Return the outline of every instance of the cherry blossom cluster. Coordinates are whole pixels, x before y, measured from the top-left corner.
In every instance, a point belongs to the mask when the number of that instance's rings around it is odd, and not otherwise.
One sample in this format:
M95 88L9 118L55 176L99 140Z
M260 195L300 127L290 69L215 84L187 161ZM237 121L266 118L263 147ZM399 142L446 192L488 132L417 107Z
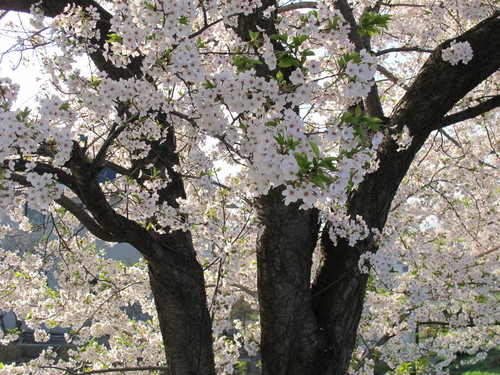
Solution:
M479 211L465 209L473 202L475 208L488 207L498 202L498 194L490 194L493 182L485 177L493 171L492 166L477 168L478 162L458 158L464 152L474 152L480 158L487 157L491 149L481 141L481 130L470 131L471 124L455 127L455 135L463 141L459 146L446 138L439 142L429 143L407 178L408 183L403 185L394 204L396 208L388 221L395 230L391 235L385 234L378 241L380 248L376 254L364 254L360 261L361 270L368 271L368 267L373 267L373 283L369 290L364 314L365 320L360 329L361 336L368 342L376 343L384 335L394 335L387 343L377 348L382 360L394 369L407 363L422 361L422 365L432 357L432 371L445 374L448 370L447 366L455 360L457 352L466 352L479 361L492 346L491 337L498 335L498 330L493 322L498 316L498 310L490 303L494 300L492 287L497 281L498 255L495 246L488 248L499 225L491 219L494 214L490 209L484 217L477 216ZM444 151L446 157L434 163L428 161L440 159L428 156ZM419 345L413 344L419 331ZM453 189L447 184L450 177L453 182ZM357 356L364 356L361 349Z
M349 81L344 89L344 95L347 101L351 100L356 101L360 98L366 97L374 83L373 79L375 75L377 63L375 57L363 49L355 56L359 56L359 62L356 62L354 59L347 62L345 68L345 75L348 77Z
M11 78L4 77L0 77L0 89L1 103L0 108L1 112L10 110L13 104L17 97L19 89L19 85L12 82Z
M40 174L34 173L28 173L26 179L31 185L26 191L26 200L29 205L35 209L46 210L52 202L60 196L62 192L62 188L54 181L54 175L47 173Z
M466 42L459 42L453 41L449 47L442 50L442 60L449 62L453 65L457 65L460 61L461 63L466 64L471 60L473 56L473 52L469 42L465 41Z
M347 213L342 210L330 213L323 213L324 219L331 224L329 231L329 235L335 245L340 237L341 238L347 239L350 246L354 246L357 242L366 238L370 235L370 231L363 218L359 216L354 219L350 217Z
M401 133L396 134L392 135L392 137L396 142L399 147L397 148L398 152L401 151L405 150L410 146L413 139L413 136L411 136L408 128L405 124L402 129Z
M2 272L5 277L2 281L2 289L14 293L13 297L26 302L15 307L15 311L19 319L23 319L34 331L35 341L43 342L49 339L48 329L55 326L71 328L66 336L67 342L75 344L69 353L71 360L61 362L50 350L36 360L19 366L9 364L4 369L13 373L26 371L41 366L57 366L58 360L62 366L78 366L79 361L90 361L98 352L103 361L92 365L97 369L112 363L132 366L147 363L158 363L163 357L160 337L156 325L154 303L148 298L147 267L144 263L133 266L127 266L120 262L103 258L104 251L92 246L93 239L81 237L71 239L65 244L58 241L53 241L39 247L31 254L22 255L2 250L1 255L3 261ZM56 263L58 269L56 282L47 280L47 273ZM14 307L6 304L7 300L2 299L1 310L10 311ZM31 293L22 297L16 294L28 290L24 283L31 284ZM110 337L106 345L100 344L95 340L101 337ZM2 338L3 342L15 340L15 334ZM130 320L130 314L135 314L135 319ZM45 373L52 373L52 370L44 369ZM89 319L93 322L88 326ZM81 264L87 265L82 269Z
M351 247L373 235L379 246L378 252L363 254L359 262L362 272L371 272L360 335L366 344L356 354L365 363L357 373L370 373L377 357L397 372L410 362L433 360L428 372L444 373L458 351L481 357L500 335L492 285L498 284L498 252L493 248L498 232L497 161L492 152L496 138L487 138L498 123L498 114L485 115L480 126L471 131L458 125L448 132L453 140L434 134L401 186L383 235L366 225L362 217L351 218L344 209L349 195L377 165L376 151L383 142L394 141L401 152L411 145L412 137L407 126L387 140L381 120L371 119L354 106L377 84L386 116L390 113L421 66L428 52L486 16L495 6L487 2L463 0L444 5L428 0L405 6L382 6L381 13L390 13L389 31L371 36L371 50L358 50L350 38L351 26L330 2L318 2L316 9L280 13L275 36L258 29L252 41L243 41L233 32L239 16L249 14L262 5L260 1L115 1L102 3L112 13L104 57L118 69L132 63L141 64L144 77L113 79L80 60L96 49L98 9L70 7L61 15L49 21L33 6L31 24L32 32L56 48L37 47L46 83L28 109L15 107L18 86L4 77L0 82L0 147L1 175L0 208L26 230L31 228L23 213L24 203L49 212L57 220L61 238L40 245L30 255L0 250L0 289L9 294L0 300L0 310L12 310L35 331L35 340L47 341L51 326L70 328L67 339L73 345L68 360L59 359L51 349L29 364L4 366L4 373L61 373L40 366L79 368L90 363L96 369L119 365L139 366L165 363L145 262L130 266L108 259L91 236L71 236L82 228L74 217L53 207L52 202L65 193L54 174L33 172L38 162L64 170L75 141L92 161L109 138L107 159L125 173L100 185L117 212L161 234L171 230L189 230L204 269L210 311L214 322L214 339L218 374L232 373L241 349L256 355L260 338L259 321L234 318L241 303L253 314L257 312L255 243L261 231L249 200L273 187L283 186L283 203L319 209L334 242L344 238ZM186 197L170 205L158 193L170 183L164 171L140 163L169 137L175 137L179 164L174 167L184 180ZM469 43L461 41L442 51L443 61L467 64L473 56ZM417 345L414 334L424 321L445 327L439 335L422 335ZM472 92L477 98L494 94L498 75ZM353 10L358 20L364 10L381 3L374 0L359 0ZM373 358L363 358L366 349L388 336ZM263 17L271 18L281 9L272 7L263 10ZM19 172L31 186L8 180ZM390 53L392 46L403 46L416 51ZM57 274L56 285L48 285L47 271ZM2 344L15 340L17 335L2 334ZM263 64L272 74L257 73ZM96 340L110 335L107 346ZM140 319L131 319L127 312L135 311ZM1 227L0 234L5 235L13 228Z

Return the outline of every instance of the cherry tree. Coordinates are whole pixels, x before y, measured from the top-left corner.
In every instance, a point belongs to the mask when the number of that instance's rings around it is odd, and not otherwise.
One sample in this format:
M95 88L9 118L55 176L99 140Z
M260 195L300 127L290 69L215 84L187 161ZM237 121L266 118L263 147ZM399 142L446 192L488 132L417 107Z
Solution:
M0 0L4 35L14 41L4 49L3 59L17 53L40 66L42 85L27 107L15 101L20 87L7 77L1 79L0 136L2 214L30 230L21 208L26 204L47 214L53 222L53 234L28 253L1 250L2 294L0 309L13 311L32 328L38 341L48 341L48 327L67 327L68 349L52 348L30 363L3 365L6 373L86 374L123 371L198 374L231 374L241 351L261 355L263 374L322 374L371 373L377 357L395 371L420 365L442 373L458 353L465 352L479 359L499 341L497 291L498 253L498 126L500 47L500 9L496 1L478 0L439 2L429 0L281 2L271 0L247 1ZM96 243L130 243L144 258L133 267L105 257L105 246ZM239 319L234 312L241 303L258 313L258 319ZM7 17L14 12L30 14L23 22ZM441 334L422 334L424 327L440 327ZM3 345L18 338L14 332L2 336Z

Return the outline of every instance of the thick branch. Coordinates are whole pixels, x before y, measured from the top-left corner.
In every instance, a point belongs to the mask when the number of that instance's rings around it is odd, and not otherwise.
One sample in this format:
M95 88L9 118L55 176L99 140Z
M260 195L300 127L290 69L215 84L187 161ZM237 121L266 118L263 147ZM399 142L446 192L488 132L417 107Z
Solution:
M443 126L459 119L460 115L450 115L445 122L443 118L465 95L500 68L500 39L497 32L500 28L500 12L496 12L493 16L486 19L459 37L447 41L440 45L431 55L424 65L413 83L396 107L392 116L392 122L400 128L407 125L412 134L420 133L424 135L435 129ZM459 62L456 66L442 59L442 51L450 46L452 41L461 42L468 42L473 50L473 58L466 64ZM480 107L465 113L470 115L480 113ZM493 100L484 106L493 105Z
M119 135L126 129L126 125L132 123L138 119L140 115L136 114L129 118L126 122L121 125L114 123L111 129L107 138L104 142L97 154L92 165L96 166L100 166L104 162L107 152L109 148Z
M34 168L32 168L32 171L41 174L47 173L52 174L56 177L57 181L66 186L71 186L74 182L73 177L66 172L61 169L42 162L37 162ZM18 172L26 172L26 165L29 161L22 159L12 159L6 160L3 164L4 168L8 168L8 162L14 162L14 170Z
M278 13L283 13L294 10L301 9L313 9L317 8L317 2L313 1L302 1L304 2L294 3L282 6L278 8Z
M406 90L408 89L408 85L407 85L403 83L393 74L387 69L381 65L377 65L377 71L383 75L396 85L400 85L402 87Z
M105 231L78 203L63 195L55 200L55 202L66 209L70 212L94 235L102 240L107 241L117 241L110 233ZM10 179L22 185L27 187L31 186L26 177L17 173L11 173Z
M387 127L387 137L378 150L379 167L375 172L368 174L355 191L352 192L347 203L349 216L354 217L361 215L368 227L382 229L385 225L392 201L400 184L417 154L435 125L444 117L463 96L496 71L500 66L500 39L496 30L500 29L500 21L497 13L456 39L458 42L467 41L471 44L475 56L467 65L460 63L455 66L442 60L441 51L451 45L449 40L434 51L407 92L395 109ZM361 274L358 266L359 254L369 251L376 251L376 246L370 237L357 243L355 247L351 246L344 239L334 245L328 233L329 226L325 226L322 239L323 262L318 271L312 292L315 311L322 328L326 327L326 332L332 332L333 346L341 352L340 348L353 347L357 326L361 314L365 289L368 278L366 274ZM400 152L389 131L399 131L406 125L414 139L408 149ZM349 363L350 357L334 353L336 362Z
M97 178L98 169L92 168L92 164L88 161L85 154L78 144L75 141L71 157L67 164L71 171L74 178L74 183L70 186L93 216L98 224L107 232L112 233L115 238L119 238L121 242L127 242L136 247L149 261L153 255L151 251L152 239L145 228L136 222L128 219L117 213L111 206L107 200L102 190Z
M32 5L36 4L43 11L45 16L50 17L54 17L62 13L66 7L71 4L85 8L91 6L96 8L100 16L96 26L100 33L100 39L92 39L91 43L100 47L89 54L89 55L99 70L106 72L109 78L117 80L130 78L141 74L140 69L140 57L134 58L130 64L125 68L118 68L111 62L104 57L103 50L111 26L110 22L112 15L108 12L94 0L68 0L64 1L54 0L0 0L0 10L9 10L28 13Z
M375 56L379 56L390 53L397 52L416 52L427 53L431 53L434 51L432 50L419 47L396 47L394 48L390 48L378 51L374 53Z
M84 7L92 6L96 8L101 15L108 20L111 19L111 15L95 1L91 0L75 0L71 1L69 0L65 1L55 0L44 0L40 2L39 0L0 0L0 9L8 11L15 11L28 13L35 4L43 10L45 15L49 17L54 17L62 13L66 6L73 4Z
M138 176L138 172L136 173L126 168L108 160L105 160L102 165L103 167L108 168L117 173L124 176L128 176L137 178Z
M358 31L358 25L353 13L353 9L347 0L338 0L334 2L334 7L339 11L350 26L349 39L354 44L356 52L359 52L364 49L370 52L370 37L367 33L363 38ZM369 117L385 118L376 84L374 84L371 89L366 98L364 99L365 109Z
M270 189L265 195L256 198L256 210L259 220L265 228L258 239L257 248L257 281L259 292L259 303L261 323L261 340L260 344L263 366L262 371L266 374L279 374L296 375L308 373L324 373L325 364L319 360L323 353L321 345L320 332L311 307L310 280L312 256L317 240L317 235L319 227L317 210L300 210L298 202L288 205L284 205L282 193L285 187L281 186ZM249 31L262 31L269 35L277 33L275 20L263 17L262 10L278 4L276 0L265 0L261 8L248 16L240 15L238 21L238 27L234 30L242 40L249 40ZM274 76L267 65L263 63L255 67L256 75L268 80L270 75ZM290 78L292 68L282 68L284 79ZM273 40L275 51L284 51L284 45Z
M454 124L465 120L473 118L492 110L500 106L500 95L497 95L475 106L459 112L446 116L434 126L434 130Z
M82 206L73 200L63 195L54 201L67 210L76 217L79 221L87 230L100 239L104 241L117 242L117 239L110 233L104 230L85 210Z

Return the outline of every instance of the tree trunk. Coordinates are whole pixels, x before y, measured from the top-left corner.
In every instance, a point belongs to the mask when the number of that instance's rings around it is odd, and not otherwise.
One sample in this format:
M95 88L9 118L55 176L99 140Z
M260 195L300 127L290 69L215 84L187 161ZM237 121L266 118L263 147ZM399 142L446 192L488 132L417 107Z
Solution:
M356 343L358 326L361 318L366 287L369 274L362 274L359 269L358 262L360 253L359 249L350 247L346 241L341 239L336 247L330 240L327 227L323 232L321 247L323 256L321 268L312 287L313 303L314 312L317 318L320 330L325 337L321 355L321 371L317 374L332 375L345 375L349 366L351 357Z
M185 237L190 237L189 233L177 231L170 235L168 240L161 243L155 242L154 251L159 257L149 263L150 283L155 301L167 359L167 363L170 368L169 375L215 375L211 319L207 306L203 273L202 268L196 258L195 251Z
M318 334L317 325L311 308L310 279L313 252L316 245L319 226L317 210L300 210L297 202L287 206L283 204L282 188L272 188L268 194L258 199L258 215L265 228L257 244L258 280L261 327L261 349L263 374L303 375L317 373L313 371L317 360Z

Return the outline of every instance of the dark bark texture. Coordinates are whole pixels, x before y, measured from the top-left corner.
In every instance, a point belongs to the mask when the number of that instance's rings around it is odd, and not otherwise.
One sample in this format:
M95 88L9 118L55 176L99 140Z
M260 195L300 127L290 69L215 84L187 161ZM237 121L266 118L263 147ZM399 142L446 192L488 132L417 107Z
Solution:
M256 199L256 209L260 222L265 227L257 245L259 299L262 331L261 338L262 372L266 375L345 375L350 363L362 310L368 275L359 273L358 262L360 255L368 251L377 251L371 236L352 247L342 239L335 245L328 235L329 223L319 224L317 210L300 210L300 202L284 205L282 193L284 186L271 188L268 193ZM57 201L71 212L96 236L107 241L127 242L136 247L149 262L150 280L158 313L171 375L215 374L212 346L211 320L208 311L202 267L198 264L190 233L170 231L163 235L153 232L117 213L109 203L96 178L102 166L115 167L106 161L107 150L104 146L96 160L89 161L84 148L76 142L70 160L66 166L70 172L39 163L36 170L53 173L80 198L85 207L85 212L63 197ZM441 53L452 41L445 42L433 52L414 81L389 117L384 117L376 86L363 103L367 115L386 119L386 139L378 151L380 166L378 170L368 175L355 191L351 192L347 204L348 213L353 217L360 215L371 228L383 229L395 194L409 167L431 131L460 120L478 115L499 105L497 97L474 109L457 114L446 116L458 101L480 83L500 68L500 20L497 12L455 40L470 42L475 57L467 64L452 65L442 60ZM151 152L145 159L136 161L130 170L116 168L117 172L135 178L142 184L139 175L151 163L172 182L159 193L160 200L175 206L177 198L185 197L183 179L173 168L179 161L175 151L175 135L168 113L156 113L156 120L169 134L163 143L151 143ZM250 31L262 31L276 35L277 10L268 18L263 17L263 10L279 4L273 0L264 0L261 7L248 16L240 15L234 31L243 40L250 40ZM110 15L93 0L64 1L43 0L40 5L48 17L57 15L69 4L97 7L102 19L97 25L103 39L93 42L102 47L109 29ZM103 51L98 49L90 55L97 67L114 79L144 76L138 59L124 69L114 67L104 59ZM370 37L359 37L352 7L347 0L338 0L333 3L352 27L351 38L357 50L370 49ZM399 151L391 137L405 126L409 128L414 141L407 150ZM0 0L0 9L27 12L35 0ZM321 264L315 279L311 284L312 255L320 240ZM20 161L12 178L23 185L27 181L22 175L25 166ZM259 75L267 79L276 74L263 64L255 66ZM120 130L117 125L110 132L106 145L111 143ZM275 51L283 51L283 45L273 40ZM281 69L286 80L292 69Z
M150 273L150 282L154 297L165 347L168 365L171 369L171 374L195 375L214 374L214 359L212 349L212 331L211 318L207 309L203 271L196 258L189 233L175 232L160 243L155 243L154 248L162 259L149 263Z
M107 148L123 129L115 125L110 132L108 138L94 160L90 161L84 148L75 141L71 158L66 165L71 173L41 165L36 168L54 174L79 197L85 207L85 211L67 199L61 198L57 202L80 218L89 231L103 240L129 243L142 253L149 263L150 282L158 313L170 375L206 375L215 374L211 320L207 304L202 266L198 263L190 234L165 228L168 234L159 235L117 213L109 203L97 179L98 173L105 165L113 170L113 164L106 164ZM144 158L136 161L130 170L119 169L115 171L133 177L140 183L144 182L138 175L148 175L147 165L152 165L171 181L165 188L157 192L161 200L177 208L177 198L186 198L182 179L175 169L180 160L175 152L175 139L173 126L167 121L168 113L156 113L156 120L166 131L167 137L160 142L151 142L151 152ZM98 69L105 72L111 79L124 79L144 76L140 68L140 58L133 61L125 68L116 68L104 58L103 47L109 31L111 15L96 2L91 0L66 1L44 0L38 5L46 16L53 17L61 13L68 4L86 7L91 5L97 8L102 18L97 24L102 39L90 41L102 48L89 54ZM0 9L27 12L36 1L27 0L23 1L0 0ZM17 180L22 182L23 178L17 174ZM121 108L117 108L118 114L123 112ZM21 162L17 169L22 170Z
M308 374L317 364L316 348L319 344L317 334L317 324L312 311L310 288L312 254L316 245L319 226L317 210L299 210L300 202L285 206L282 201L282 189L274 188L266 195L258 199L259 220L266 225L257 247L259 303L262 332L261 349L263 373L276 374Z

